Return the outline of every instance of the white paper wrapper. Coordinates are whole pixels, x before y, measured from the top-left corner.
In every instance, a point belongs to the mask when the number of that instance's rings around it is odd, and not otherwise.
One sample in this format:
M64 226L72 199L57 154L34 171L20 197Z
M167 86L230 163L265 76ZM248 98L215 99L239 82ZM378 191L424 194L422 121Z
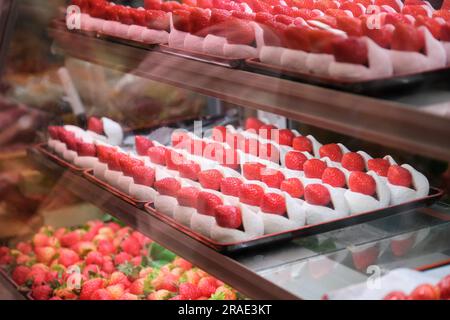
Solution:
M184 49L184 41L188 34L187 32L180 31L175 28L173 24L173 20L172 13L169 13L170 19L170 33L168 39L168 45L171 47L175 48Z
M75 151L71 150L68 150L67 148L67 150L63 152L63 158L69 162L71 162L72 163L77 156L77 153Z
M156 198L158 194L156 190L150 187L138 184L132 183L131 183L129 188L129 192L131 196L135 199L139 201L146 201L152 203L154 203L155 199Z
M111 145L118 146L122 144L124 135L123 132L122 128L118 123L107 118L103 117L101 120L103 124L104 130L105 133L108 139L108 141Z
M74 159L74 164L78 167L84 168L87 169L93 169L96 164L99 163L98 158L94 157L86 156L79 156Z
M169 34L167 31L161 30L154 30L146 28L147 29L142 32L142 42L149 44L164 44L168 43Z
M101 162L97 162L94 166L93 171L94 176L103 181L106 181L105 176L105 171L109 169L108 168L107 164Z
M123 176L123 174L122 172L108 169L106 169L104 173L105 181L114 187L118 187L118 184L119 178Z
M191 219L193 215L197 213L196 209L194 208L178 205L174 210L173 216L175 220L184 225L190 227L191 225Z
M223 49L226 43L226 39L222 37L215 36L215 35L210 34L205 37L205 38L203 42L203 52L207 53L208 54L219 56L224 56L224 51Z
M173 217L174 211L175 209L178 205L176 198L169 196L159 194L154 198L154 203L155 209L159 212L168 216Z
M188 33L185 38L184 41L184 48L187 50L189 50L197 52L203 52L203 48L204 38L202 37L196 36L189 33Z
M212 238L211 235L211 231L213 226L216 222L214 217L196 213L195 212L192 216L191 221L191 228L192 230L201 234L207 237Z
M300 50L296 50L284 48L283 49L280 59L280 65L286 69L291 69L296 70L302 72L308 72L307 61L308 55L310 55L306 52Z

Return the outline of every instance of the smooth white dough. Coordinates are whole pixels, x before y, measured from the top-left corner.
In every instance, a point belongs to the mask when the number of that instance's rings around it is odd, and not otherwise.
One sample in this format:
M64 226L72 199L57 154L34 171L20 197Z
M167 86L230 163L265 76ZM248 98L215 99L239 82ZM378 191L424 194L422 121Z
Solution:
M155 199L156 198L158 194L156 190L150 187L138 184L132 183L131 183L129 187L129 192L131 196L135 199L139 201L146 201L152 203L154 203Z
M96 164L100 162L99 161L98 158L89 156L79 156L74 159L74 164L78 167L79 167L87 169L93 169Z
M175 209L178 205L177 199L173 197L159 194L158 193L155 197L154 202L155 209L160 213L164 214L168 216L173 217L173 214Z
M321 76L325 76L329 75L329 67L331 63L335 61L335 60L334 56L330 54L314 53L309 53L306 60L306 64L307 70L311 73L316 74Z
M189 33L188 33L185 38L184 41L184 49L197 52L203 52L203 46L204 38L202 37L196 36Z
M205 38L203 42L203 46L202 51L208 54L218 56L224 56L224 52L223 48L226 43L226 39L222 37L217 36L210 34L208 34Z
M191 222L191 228L192 230L201 234L207 237L211 238L211 232L212 228L215 223L215 218L211 216L196 213L192 215Z
M194 208L178 205L174 210L173 215L174 219L178 222L185 226L190 227L191 225L191 219L193 215L197 213L196 209Z

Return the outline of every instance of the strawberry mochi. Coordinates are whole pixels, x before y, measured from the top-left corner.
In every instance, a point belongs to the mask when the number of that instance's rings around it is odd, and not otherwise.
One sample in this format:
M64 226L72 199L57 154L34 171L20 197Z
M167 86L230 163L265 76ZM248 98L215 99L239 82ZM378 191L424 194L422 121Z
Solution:
M392 165L389 169L387 175L387 187L389 188L391 196L390 202L393 206L399 204L422 198L428 196L430 187L428 179L421 173L408 164L404 164L400 166L396 165L395 161L391 157L387 156L387 158Z
M303 205L306 216L306 224L316 224L343 218L349 215L350 213L347 202L344 197L342 188L334 188L326 184L311 184L305 186L305 201Z
M380 209L388 206L390 201L390 193L388 188L386 185L378 175L371 171L367 173L359 172L355 171L350 174L348 183L349 189L345 191L344 195L348 205L351 214L356 214Z

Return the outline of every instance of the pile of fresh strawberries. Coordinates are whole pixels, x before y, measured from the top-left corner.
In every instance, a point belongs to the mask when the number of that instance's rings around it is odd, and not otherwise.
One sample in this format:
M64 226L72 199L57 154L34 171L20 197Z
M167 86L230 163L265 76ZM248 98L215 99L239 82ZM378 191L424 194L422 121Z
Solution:
M222 282L195 267L189 262L164 249L142 234L127 227L122 227L114 222L91 221L79 228L62 228L42 227L38 233L34 235L31 241L18 243L16 248L0 247L0 264L10 272L11 277L21 290L30 291L33 298L40 300L136 300L140 299L157 300L233 300L237 298L236 292ZM158 254L150 254L154 248L159 248Z
M367 36L383 48L405 51L423 52L425 45L423 33L417 29L425 25L436 39L446 42L450 41L450 2L445 0L440 10L436 10L425 0L358 0L352 1L316 0L238 0L234 1L216 0L185 0L181 3L175 1L145 0L145 10L117 5L113 5L107 0L73 0L73 4L80 6L82 11L98 18L143 26L153 29L170 31L169 18L166 13L171 12L173 16L175 29L203 37L209 34L225 37L230 44L254 45L255 41L255 33L250 22L257 22L266 28L266 44L301 50L306 52L334 54L337 61L360 64L367 64L367 48L362 37ZM347 33L348 37L339 36L339 31Z

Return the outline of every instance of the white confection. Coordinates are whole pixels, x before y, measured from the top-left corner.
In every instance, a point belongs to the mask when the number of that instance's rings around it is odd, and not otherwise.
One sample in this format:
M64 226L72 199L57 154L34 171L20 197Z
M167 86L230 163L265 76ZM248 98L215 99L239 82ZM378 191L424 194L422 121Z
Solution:
M257 57L257 49L254 47L248 45L230 44L226 41L223 48L224 56L229 58L240 59L247 59Z
M173 216L176 221L186 226L190 227L192 215L196 213L197 212L195 208L187 207L179 205L174 209L174 211Z
M401 186L394 185L388 182L387 182L391 195L391 204L395 205L421 198L426 197L429 192L429 182L427 178L423 174L419 172L411 166L407 164L403 164L401 167L405 168L411 173L412 179L412 183L414 188L410 188Z
M317 224L338 219L343 218L349 215L349 209L346 201L344 195L345 189L339 188L334 188L326 184L323 185L328 189L330 193L331 199L334 209L327 207L308 204L306 201L303 206L305 210L306 214L306 223L309 225Z
M135 199L139 201L147 201L152 203L154 202L157 195L158 194L156 190L150 187L133 183L131 183L129 188L129 192L131 196Z
M99 163L98 159L96 157L84 156L80 156L75 158L74 163L77 167L79 167L87 169L93 169L96 164Z
M117 183L117 189L127 194L130 194L130 188L131 184L134 184L134 179L131 177L123 175L121 175L118 180Z
M203 52L203 46L204 38L202 37L196 36L189 33L188 33L185 38L184 41L184 49L197 52Z
M154 30L146 28L147 29L143 31L142 35L142 40L144 43L151 44L163 44L168 43L169 34L167 31L163 30Z
M100 162L99 162L94 165L93 172L94 176L101 180L105 181L105 172L108 168L107 164Z
M113 121L105 117L101 118L102 124L103 122L104 131L108 139L108 142L112 145L117 146L121 145L123 141L124 135L122 128L117 122Z
M73 151L74 150L69 150L67 149L63 154L63 158L69 162L73 162L74 160L77 156L77 152Z
M216 222L215 223L215 218L210 216L196 213L192 215L191 222L191 228L192 230L201 234L207 237L211 238L211 231L213 226Z
M185 39L188 34L187 32L180 31L175 28L173 24L173 20L172 13L169 13L170 21L170 32L168 40L168 44L170 47L182 49L184 48L184 43Z
M106 169L104 173L104 177L106 182L112 186L114 187L118 187L118 183L119 179L123 174L122 172L108 169Z
M155 208L158 212L166 215L172 217L175 209L178 205L177 199L173 197L159 194L155 196L154 203Z
M329 67L331 63L335 61L335 59L333 55L329 54L309 53L306 60L306 67L309 72L322 76L326 76L329 75Z
M203 52L207 53L207 54L219 56L224 56L224 53L223 49L226 43L226 39L222 37L215 36L215 35L210 34L205 37L205 38L203 42Z

